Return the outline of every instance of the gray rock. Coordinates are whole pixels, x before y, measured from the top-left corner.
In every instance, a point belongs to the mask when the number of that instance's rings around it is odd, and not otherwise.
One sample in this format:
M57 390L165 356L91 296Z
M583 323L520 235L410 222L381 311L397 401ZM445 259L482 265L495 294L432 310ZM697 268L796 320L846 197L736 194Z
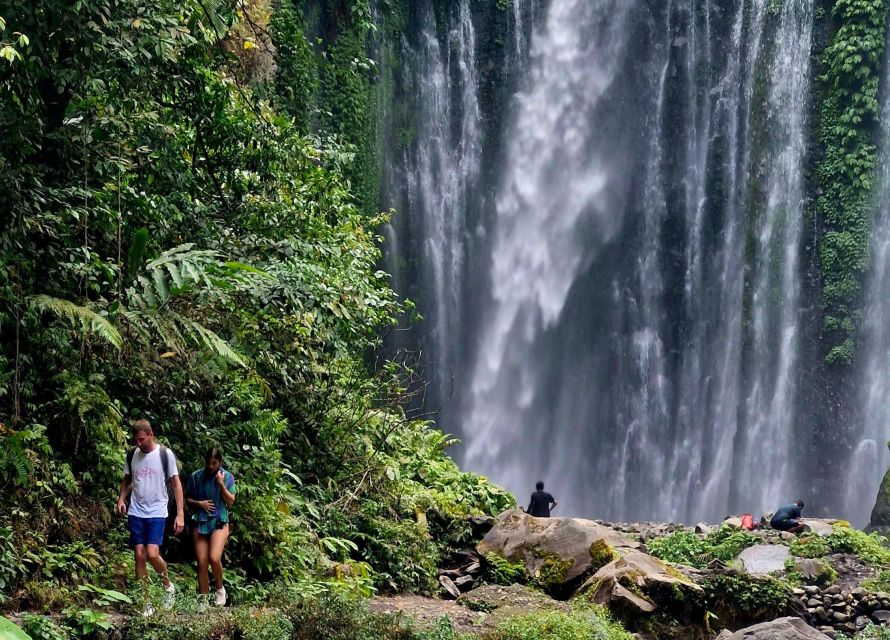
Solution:
M876 501L871 514L869 528L876 528L890 526L890 470L888 470L884 477L880 486ZM887 445L890 446L890 441Z
M862 628L868 625L870 621L867 616L858 616L855 620L855 626L858 628Z
M473 576L465 575L454 579L453 583L459 587L469 583L471 584L474 580Z
M515 562L524 562L528 576L537 577L547 563L556 561L566 566L562 576L563 583L576 585L587 575L596 571L612 560L611 553L623 553L640 548L640 544L627 538L615 530L590 520L571 518L535 518L518 509L502 512L497 518L495 525L477 546L478 553L483 556L494 554ZM593 557L591 550L594 545L602 546L603 552L602 557Z
M837 585L833 585L827 588L822 592L829 595L837 595L841 593L841 587Z
M708 534L714 531L714 527L704 523L699 523L695 525L694 532L698 534Z
M872 612L871 617L876 623L881 624L886 624L890 619L890 610L880 609Z
M830 519L802 518L799 521L804 525L804 532L812 532L823 537L833 533L833 524L838 520Z
M457 599L462 595L459 589L451 579L448 576L442 575L439 578L439 582L447 594L451 596L455 599Z
M810 598L806 603L808 607L818 607L822 605L822 601L820 599L814 598Z
M542 611L557 610L567 611L570 607L567 603L554 600L541 592L525 586L513 584L508 586L494 585L482 585L463 594L458 600L458 604L475 611L483 611L492 612L496 610L504 613L505 617L512 615L520 615Z
M850 615L837 611L835 611L832 616L835 621L840 623L846 622L850 620Z
M788 547L784 545L776 545L758 544L745 549L739 554L738 558L746 572L752 574L768 574L783 571L785 560L790 557L790 551Z
M740 517L732 516L734 517L729 517L724 520L722 524L732 526L736 528L741 528L742 524L742 521Z
M785 617L768 622L759 624L734 632L726 630L717 636L717 640L825 640L828 636L807 625L804 621L798 618Z

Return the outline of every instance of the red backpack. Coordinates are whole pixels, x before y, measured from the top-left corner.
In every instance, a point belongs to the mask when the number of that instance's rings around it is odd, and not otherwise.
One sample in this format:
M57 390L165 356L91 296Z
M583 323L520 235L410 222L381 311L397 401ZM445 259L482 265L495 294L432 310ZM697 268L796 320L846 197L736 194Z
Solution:
M743 514L741 517L741 527L746 530L753 530L754 527L753 516L752 514Z

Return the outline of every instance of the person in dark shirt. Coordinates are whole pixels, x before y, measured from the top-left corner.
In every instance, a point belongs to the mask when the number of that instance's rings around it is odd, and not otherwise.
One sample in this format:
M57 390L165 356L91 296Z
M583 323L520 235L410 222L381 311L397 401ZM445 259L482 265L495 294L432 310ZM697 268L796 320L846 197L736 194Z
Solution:
M804 525L800 523L801 513L805 503L801 500L797 500L794 504L784 506L778 509L773 516L770 522L772 528L778 530L797 534L804 529Z
M542 517L546 518L550 516L551 511L556 508L557 503L551 494L544 491L544 484L541 480L536 483L536 491L531 496L530 502L527 511L528 514L535 517Z

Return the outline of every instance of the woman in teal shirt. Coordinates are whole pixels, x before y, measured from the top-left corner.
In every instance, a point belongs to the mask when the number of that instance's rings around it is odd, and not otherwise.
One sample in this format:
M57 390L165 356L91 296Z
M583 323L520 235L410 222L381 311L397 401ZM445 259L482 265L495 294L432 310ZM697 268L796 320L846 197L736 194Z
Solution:
M226 592L223 581L222 555L229 535L229 508L235 503L235 483L233 475L222 468L222 452L214 446L204 454L205 467L194 472L189 478L186 490L186 502L192 509L193 536L198 567L198 578L200 594L209 594L209 582L208 567L212 568L216 587L215 604L223 607L226 602Z

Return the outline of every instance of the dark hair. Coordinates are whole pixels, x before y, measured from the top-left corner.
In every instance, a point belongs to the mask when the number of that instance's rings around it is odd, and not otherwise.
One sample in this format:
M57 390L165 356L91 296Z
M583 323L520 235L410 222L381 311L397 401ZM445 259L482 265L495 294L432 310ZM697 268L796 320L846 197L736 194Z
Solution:
M204 459L205 463L209 463L212 460L218 460L222 464L223 460L223 456L221 450L217 447L212 447L207 449L204 455Z
M800 508L804 508L805 504L803 500L799 499L796 501L796 505Z
M541 491L544 489L544 485L543 481L538 481L536 484L536 490Z
M153 433L152 428L148 420L144 419L140 419L135 422L132 427L132 430L134 434L141 432L143 432L150 436Z

